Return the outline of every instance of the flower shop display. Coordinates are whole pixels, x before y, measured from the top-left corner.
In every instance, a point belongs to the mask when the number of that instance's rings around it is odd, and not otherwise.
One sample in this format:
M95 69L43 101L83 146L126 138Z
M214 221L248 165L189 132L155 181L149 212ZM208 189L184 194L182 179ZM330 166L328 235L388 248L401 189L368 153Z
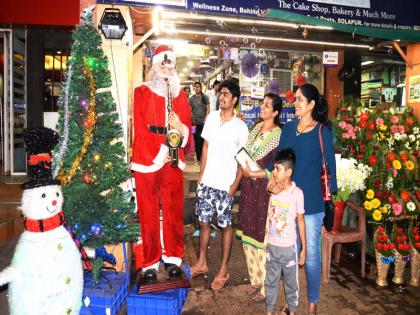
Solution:
M415 238L406 234L408 226L417 225L420 209L420 171L419 166L420 144L420 126L419 122L410 109L398 112L395 107L383 112L361 106L356 98L345 97L340 104L337 118L334 122L336 140L344 154L353 159L370 167L371 171L366 178L362 204L365 209L368 223L379 226L383 229L385 234L374 235L378 272L383 273L379 268L385 260L389 263L395 263L395 274L393 281L397 283L403 283L403 273L406 263L411 259L412 273L417 276L412 277L410 284L418 286L418 270L414 261L419 253ZM389 243L380 240L388 232L393 242ZM384 247L389 250L389 246L393 246L393 254L384 255ZM385 285L386 280L378 275L378 285Z
M371 171L370 167L351 158L342 158L338 155L336 155L336 172L338 189L337 194L333 196L334 202L336 206L336 210L334 218L334 224L332 230L333 234L339 232L342 222L343 214L345 206L351 194L357 191L361 191L365 189L365 181Z

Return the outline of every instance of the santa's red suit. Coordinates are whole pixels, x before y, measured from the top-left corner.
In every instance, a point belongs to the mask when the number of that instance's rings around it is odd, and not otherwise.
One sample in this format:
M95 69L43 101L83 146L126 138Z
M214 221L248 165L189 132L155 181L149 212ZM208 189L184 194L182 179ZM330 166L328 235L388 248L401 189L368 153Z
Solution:
M158 79L158 81L143 85L135 89L134 96L134 141L132 151L132 159L131 168L135 174L138 214L140 223L144 257L143 270L157 269L161 257L165 263L181 264L184 252L183 229L183 208L184 204L183 181L183 170L185 166L184 148L187 142L191 125L191 113L188 99L185 93L178 84L175 90L171 87L173 110L178 116L184 127L184 135L179 152L179 162L177 167L173 167L170 163L164 163L165 155L169 152L166 143L166 129L168 125L167 91L165 79ZM162 208L163 222L163 242L166 254L162 255L160 238L160 203Z

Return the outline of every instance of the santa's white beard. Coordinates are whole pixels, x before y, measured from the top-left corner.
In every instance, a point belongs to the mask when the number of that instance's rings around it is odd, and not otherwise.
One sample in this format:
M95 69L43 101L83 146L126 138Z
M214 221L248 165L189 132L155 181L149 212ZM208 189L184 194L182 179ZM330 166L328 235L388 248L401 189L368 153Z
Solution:
M168 95L167 87L169 83L169 85L171 94L173 98L176 98L179 94L181 88L179 76L175 73L168 77L166 77L156 71L152 69L149 78L150 80L148 85L153 92L163 97L167 97Z

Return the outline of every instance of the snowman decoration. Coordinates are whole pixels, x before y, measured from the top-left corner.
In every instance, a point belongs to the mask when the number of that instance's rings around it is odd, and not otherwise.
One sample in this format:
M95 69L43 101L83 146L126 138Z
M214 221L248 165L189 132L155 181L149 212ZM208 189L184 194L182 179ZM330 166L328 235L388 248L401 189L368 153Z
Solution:
M83 271L81 254L77 248L79 244L73 237L72 233L68 231L64 224L64 216L62 211L63 197L59 182L52 177L51 160L50 152L58 141L58 136L53 130L43 127L24 130L24 138L28 154L28 173L30 180L22 185L23 193L21 209L23 213L25 230L19 240L10 266L0 273L0 286L9 282L9 299L10 311L12 315L67 314L78 314L82 303L83 281Z

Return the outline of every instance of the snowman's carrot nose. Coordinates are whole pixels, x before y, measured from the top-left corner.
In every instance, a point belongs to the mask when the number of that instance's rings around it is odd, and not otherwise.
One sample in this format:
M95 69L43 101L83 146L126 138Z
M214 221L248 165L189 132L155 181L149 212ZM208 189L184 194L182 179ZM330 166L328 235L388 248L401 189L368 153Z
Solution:
M53 199L52 204L54 207L57 203L57 201L55 200L54 201Z

